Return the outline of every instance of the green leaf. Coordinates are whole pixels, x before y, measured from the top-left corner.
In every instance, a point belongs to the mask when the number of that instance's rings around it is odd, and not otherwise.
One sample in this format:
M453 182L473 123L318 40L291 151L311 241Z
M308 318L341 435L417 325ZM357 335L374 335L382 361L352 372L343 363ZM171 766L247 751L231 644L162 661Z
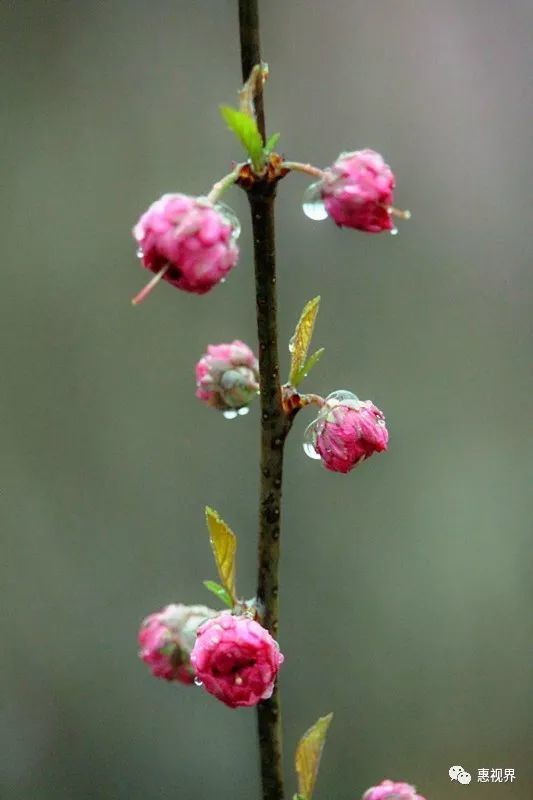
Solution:
M233 608L233 602L231 597L227 590L223 586L211 580L207 580L203 582L204 586L215 595L226 605L231 609Z
M311 800L318 772L326 736L333 714L331 713L326 716L318 719L314 725L307 730L297 746L295 757L295 766L298 778L298 794L304 796L306 800Z
M263 151L266 157L270 155L274 149L280 137L280 133L275 133L270 136L265 145Z
M304 368L306 364L307 354L309 348L320 303L320 296L316 297L307 303L303 310L295 330L295 332L289 343L289 351L291 354L291 364L289 378L289 383L296 387L302 379Z
M210 541L216 564L223 588L226 590L231 600L231 606L234 606L235 596L235 558L237 542L236 537L229 527L220 517L217 512L206 506L206 519L210 537Z
M325 350L325 348L320 348L308 358L304 365L295 377L297 382L292 385L298 385L309 373L313 367L317 364Z
M221 106L220 111L223 118L229 128L237 137L241 142L251 159L255 170L260 171L264 165L263 141L255 120L247 114L228 106Z

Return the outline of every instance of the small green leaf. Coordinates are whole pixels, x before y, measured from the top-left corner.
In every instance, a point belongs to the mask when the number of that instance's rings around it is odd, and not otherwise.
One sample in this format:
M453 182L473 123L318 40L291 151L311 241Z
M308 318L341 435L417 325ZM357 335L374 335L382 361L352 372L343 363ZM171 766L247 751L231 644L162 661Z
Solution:
M303 310L295 330L295 332L289 343L289 351L291 354L291 365L289 377L289 383L296 387L303 377L303 369L306 364L307 354L311 340L318 311L320 302L320 296L316 297L307 303Z
M220 111L223 118L229 128L237 137L241 142L252 161L253 166L256 171L260 171L264 165L263 141L255 120L247 114L228 106L221 106Z
M205 587L215 595L226 605L231 609L233 608L233 602L231 597L225 588L219 584L211 580L207 580L203 582Z
M274 149L280 137L280 133L273 133L269 138L266 143L263 151L266 157L270 155Z
M308 358L304 365L295 377L297 382L293 385L298 385L309 373L313 367L317 364L325 350L325 348L320 348Z
M235 598L235 558L237 542L236 537L229 527L220 517L217 512L206 506L206 519L210 537L210 541L219 575L224 589L227 591L233 606Z
M298 744L295 756L295 766L298 778L298 794L303 796L306 800L311 800L319 768L327 731L334 715L331 713L326 716L318 719L312 727L308 729Z

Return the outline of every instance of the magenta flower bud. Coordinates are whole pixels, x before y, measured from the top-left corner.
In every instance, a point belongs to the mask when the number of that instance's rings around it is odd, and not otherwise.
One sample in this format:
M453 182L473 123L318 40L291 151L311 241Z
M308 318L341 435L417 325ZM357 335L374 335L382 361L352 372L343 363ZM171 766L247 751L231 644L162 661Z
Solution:
M230 707L253 706L272 695L274 685L279 668L284 660L277 643L259 623L247 617L233 615L228 611L208 621L199 628L195 645L191 654L191 662L196 671L198 680L202 682L208 692Z
M405 783L386 780L377 786L369 788L363 795L362 800L426 800L422 796L417 794L415 787Z
M309 425L305 433L304 450L311 458L320 458L327 469L337 472L347 473L375 452L386 451L388 442L388 433L383 413L370 401L361 401L353 393L345 391L336 391L327 396L316 420Z
M250 403L259 390L259 367L257 359L251 349L245 343L235 339L232 343L213 345L208 345L207 351L196 365L196 383L197 387L196 396L207 404L224 412L226 416L235 416L239 413L246 413Z
M313 219L324 219L328 214L339 225L371 233L386 231L397 233L393 220L393 215L408 219L411 213L393 208L393 193L395 186L395 179L393 173L380 154L370 149L341 154L332 166L325 170L322 179L308 188L303 210Z
M133 300L134 304L140 303L161 279L182 290L203 295L223 279L237 262L239 251L236 243L240 230L238 221L231 210L222 204L213 205L207 198L196 198L181 194L166 194L150 206L133 229L133 234L139 246L138 253L145 267L156 275Z
M150 668L153 675L167 680L190 684L194 682L195 674L190 662L190 654L194 645L197 628L208 619L215 616L217 612L201 605L187 606L180 604L172 604L150 615L143 621L138 637L140 648L139 656Z

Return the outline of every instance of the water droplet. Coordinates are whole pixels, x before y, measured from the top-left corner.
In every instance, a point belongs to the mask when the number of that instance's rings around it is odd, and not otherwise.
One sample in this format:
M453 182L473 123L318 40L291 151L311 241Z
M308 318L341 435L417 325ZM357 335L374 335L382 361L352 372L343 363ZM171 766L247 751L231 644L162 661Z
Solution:
M326 399L326 404L330 401L334 401L345 404L349 401L353 402L354 401L358 403L359 399L355 394L347 390L338 390L329 394Z
M238 411L235 409L227 409L222 412L223 413L223 417L227 419L235 419L238 415Z
M221 284L225 283L227 279L226 278L222 278L220 281Z
M238 239L241 231L241 226L238 218L230 207L223 203L217 203L215 206L216 210L224 216L228 223L230 223L232 227L232 238L234 241Z
M195 685L200 687L203 686L203 682L196 676L194 679L194 683Z
M315 422L312 422L306 429L304 435L303 449L305 454L310 458L316 460L320 460L321 456L317 452L314 445L315 441Z
M245 406L244 406L240 408L239 408L237 412L239 416L244 416L248 414L249 412L249 407Z
M136 250L136 255L139 259L143 257L144 254L143 251L142 247L138 247L137 252Z
M399 229L395 227L391 229L390 232L391 235L397 235L399 233Z
M320 460L321 456L317 452L314 447L314 445L310 442L304 442L303 447L304 453L310 458L314 460Z
M310 219L314 221L322 221L326 219L328 215L321 197L320 191L321 183L319 182L310 185L304 192L302 206L304 214Z

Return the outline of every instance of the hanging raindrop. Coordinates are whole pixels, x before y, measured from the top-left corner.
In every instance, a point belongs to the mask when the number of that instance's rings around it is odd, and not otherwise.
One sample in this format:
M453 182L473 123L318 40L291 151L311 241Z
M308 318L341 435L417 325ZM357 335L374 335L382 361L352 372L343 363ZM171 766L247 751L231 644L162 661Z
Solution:
M314 447L314 445L310 442L305 442L304 440L303 447L304 453L310 458L314 460L320 460L321 456L317 452Z
M304 214L310 219L314 221L322 221L326 219L328 215L323 201L321 195L321 182L313 183L304 191L302 206Z
M315 439L315 426L316 420L306 428L304 435L303 449L305 454L310 458L314 460L320 460L321 456L317 452L314 445Z
M238 415L238 411L235 409L227 409L222 412L224 418L227 419L235 419Z

